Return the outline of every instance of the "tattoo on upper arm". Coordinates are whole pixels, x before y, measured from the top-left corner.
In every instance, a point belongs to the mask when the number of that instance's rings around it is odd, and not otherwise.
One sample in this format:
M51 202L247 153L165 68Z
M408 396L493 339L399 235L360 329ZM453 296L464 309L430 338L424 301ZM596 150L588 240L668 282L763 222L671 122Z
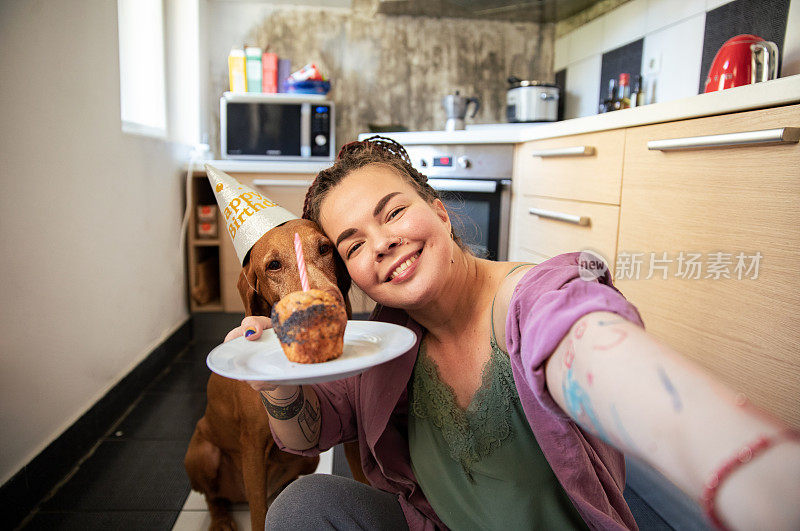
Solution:
M309 442L313 442L315 440L320 424L320 415L319 410L312 405L310 401L306 401L302 411L298 417L298 423L302 431L304 436Z
M600 320L596 323L600 326L608 326L625 322L625 319L621 319L604 320Z
M574 377L574 368L570 367L565 374L562 384L562 388L568 412L577 422L583 426L593 428L598 435L605 440L609 442L609 438L602 426L598 417L595 412L588 394Z
M619 336L610 343L605 345L594 345L592 349L599 350L609 350L614 347L622 343L627 337L627 332L618 328L613 328L609 330Z
M617 335L616 339L610 343L605 345L595 345L591 348L595 350L608 350L618 345L624 341L628 335L626 331L618 328L613 328L609 330ZM576 325L573 334L575 339L578 340L582 338L587 330L588 326L588 320L583 320ZM624 318L615 319L599 320L595 323L602 327L606 327L627 322Z
M566 351L564 357L564 364L567 369L571 369L573 364L575 355L574 346L571 340L567 340L565 347Z
M619 436L624 444L630 450L638 451L637 446L624 427L621 420L616 408L614 404L611 404L610 408L613 419ZM616 446L620 447L623 445L618 445Z
M278 399L271 397L274 400L280 402L276 405L269 401L266 397L264 393L259 393L262 403L270 415L277 420L288 420L295 417L302 410L305 398L303 391L300 385L296 393L284 399Z
M588 325L586 320L584 320L579 323L576 326L574 331L574 335L576 339L581 339L584 334L586 330Z
M662 383L667 391L670 395L672 399L672 405L674 410L678 412L682 411L682 403L681 399L663 367L658 366L658 371L659 377Z

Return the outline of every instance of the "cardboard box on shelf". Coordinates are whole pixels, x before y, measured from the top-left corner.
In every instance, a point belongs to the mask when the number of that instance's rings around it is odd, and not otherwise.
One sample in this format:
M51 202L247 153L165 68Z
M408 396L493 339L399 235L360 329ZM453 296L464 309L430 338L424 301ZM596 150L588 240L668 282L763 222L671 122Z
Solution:
M198 238L216 238L218 235L218 224L215 222L201 222L197 224L197 234Z
M220 293L219 278L219 262L217 257L210 257L197 263L196 273L191 290L191 295L194 301L199 305L207 304L219 298Z
M217 214L218 210L216 205L198 205L197 208L197 214L196 214L198 222L216 222L217 218Z

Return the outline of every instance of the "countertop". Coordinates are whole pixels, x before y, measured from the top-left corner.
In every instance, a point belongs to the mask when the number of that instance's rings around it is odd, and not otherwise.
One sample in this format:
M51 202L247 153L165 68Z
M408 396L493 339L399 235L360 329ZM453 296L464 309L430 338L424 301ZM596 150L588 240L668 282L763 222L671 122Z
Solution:
M209 164L222 171L230 173L251 173L302 174L315 175L322 170L328 168L332 165L333 161L319 162L287 161L259 161L218 159L216 160L197 160L192 162L192 168L193 172L204 172L204 165ZM188 161L184 166L184 170L188 170Z
M517 143L533 140L614 129L763 108L800 102L800 74L768 81L641 107L556 122L533 124L494 124L467 126L465 131L429 131L380 134L407 145L422 144L484 144ZM359 134L360 140L370 137L372 133Z
M770 107L800 102L800 74L779 79L676 100L608 113L550 123L528 124L483 124L469 125L465 131L429 131L380 134L407 145L422 144L504 144L635 126ZM208 163L223 171L233 173L274 173L315 175L320 171L331 166L332 162L301 162L222 160L199 160L193 162L193 171L203 172L203 164ZM361 140L373 135L373 133L359 134Z

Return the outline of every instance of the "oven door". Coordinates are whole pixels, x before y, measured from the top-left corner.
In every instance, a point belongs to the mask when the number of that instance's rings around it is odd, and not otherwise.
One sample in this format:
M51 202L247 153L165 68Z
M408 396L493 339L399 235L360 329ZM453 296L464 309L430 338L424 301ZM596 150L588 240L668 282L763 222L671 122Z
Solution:
M510 201L510 179L472 179L430 178L427 182L439 192L445 205L450 213L455 231L470 248L476 256L493 260L507 260Z

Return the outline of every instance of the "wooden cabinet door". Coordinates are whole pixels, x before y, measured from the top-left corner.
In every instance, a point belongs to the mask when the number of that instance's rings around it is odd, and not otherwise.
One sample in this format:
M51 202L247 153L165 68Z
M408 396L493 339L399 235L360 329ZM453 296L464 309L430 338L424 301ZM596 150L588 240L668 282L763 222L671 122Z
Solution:
M625 130L614 130L526 142L515 150L514 173L515 191L525 195L604 203L619 205Z
M648 150L648 141L756 131L787 127L800 127L800 105L783 107L628 129L625 152L615 284L630 301L638 307L648 330L746 395L755 403L777 415L800 429L800 219L800 146L796 143L764 145L744 144L732 147L670 151ZM702 270L688 266L691 252ZM637 257L640 262L639 278L635 278Z
M524 197L518 200L517 224L515 248L524 253L543 256L550 258L563 253L590 250L600 254L612 267L617 241L619 207L610 205L539 197Z

